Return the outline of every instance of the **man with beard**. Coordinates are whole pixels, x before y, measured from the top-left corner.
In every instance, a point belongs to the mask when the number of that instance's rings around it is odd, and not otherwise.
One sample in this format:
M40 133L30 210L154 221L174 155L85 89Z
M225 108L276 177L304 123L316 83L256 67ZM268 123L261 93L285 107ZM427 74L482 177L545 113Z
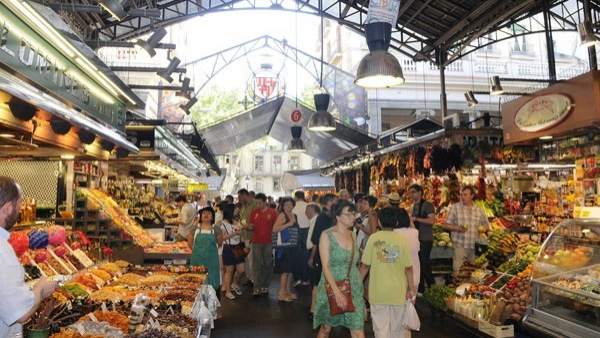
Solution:
M0 309L0 337L20 336L22 332L22 324L29 320L44 299L52 295L57 286L56 282L41 278L31 290L24 282L24 270L19 262L13 249L9 243L10 231L17 221L22 199L21 187L11 178L0 176L0 298L2 305Z

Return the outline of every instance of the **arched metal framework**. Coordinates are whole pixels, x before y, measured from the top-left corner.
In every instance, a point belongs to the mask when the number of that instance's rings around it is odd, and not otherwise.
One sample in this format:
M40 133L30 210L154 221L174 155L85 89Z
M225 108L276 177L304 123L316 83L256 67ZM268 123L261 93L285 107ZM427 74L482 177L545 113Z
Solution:
M492 43L527 34L542 33L546 31L546 25L539 14L547 10L550 16L552 29L556 31L574 31L577 24L583 20L582 6L583 0L470 0L466 1L450 0L404 0L401 4L398 22L393 33L391 47L416 60L426 60L446 65L459 58ZM321 1L324 17L336 21L356 31L362 32L369 0L130 0L127 5L132 9L154 8L160 11L160 18L134 17L127 17L118 22L107 15L80 13L73 15L86 39L109 40L127 40L149 32L155 27L175 24L190 18L216 12L253 9L294 11L318 16ZM591 4L592 18L597 29L600 25L600 0L589 0ZM447 55L439 57L442 52Z
M279 40L268 35L264 35L201 58L189 62L183 66L188 67L195 64L203 64L208 71L204 72L202 79L195 78L196 95L222 70L234 62L252 53L266 48L279 54L296 63L312 76L314 80L318 83L320 76L320 68L322 60L298 49L288 44L286 40ZM342 120L350 119L365 118L367 114L367 102L366 91L353 83L354 75L346 72L323 61L323 88L330 94Z

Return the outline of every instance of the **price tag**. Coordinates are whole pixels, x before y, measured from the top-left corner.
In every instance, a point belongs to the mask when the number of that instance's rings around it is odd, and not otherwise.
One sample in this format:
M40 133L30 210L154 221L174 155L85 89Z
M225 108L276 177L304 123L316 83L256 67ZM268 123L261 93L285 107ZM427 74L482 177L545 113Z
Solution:
M98 322L98 320L93 313L89 313L88 316L93 322Z
M155 318L157 318L159 314L153 309L151 309L149 313Z
M73 303L69 302L67 304L67 310L70 311L72 310L72 304Z
M170 313L172 315L176 314L175 313L172 306L169 306L168 310L167 311L168 315Z
M77 330L80 335L85 336L86 334L86 333L84 329L81 325L77 325L75 326Z
M107 306L106 306L105 302L102 302L101 307L102 312L108 312Z
M110 303L112 304L112 311L115 311L116 313L116 309L115 302Z

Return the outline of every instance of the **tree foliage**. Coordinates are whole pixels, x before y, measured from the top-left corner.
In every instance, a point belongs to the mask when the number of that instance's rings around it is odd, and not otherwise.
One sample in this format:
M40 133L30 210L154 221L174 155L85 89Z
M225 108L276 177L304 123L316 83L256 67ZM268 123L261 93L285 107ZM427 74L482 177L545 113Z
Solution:
M236 114L244 110L244 106L240 101L242 100L241 95L237 89L225 89L214 86L202 91L204 93L198 98L198 102L192 107L191 112L192 119L200 129L223 120Z

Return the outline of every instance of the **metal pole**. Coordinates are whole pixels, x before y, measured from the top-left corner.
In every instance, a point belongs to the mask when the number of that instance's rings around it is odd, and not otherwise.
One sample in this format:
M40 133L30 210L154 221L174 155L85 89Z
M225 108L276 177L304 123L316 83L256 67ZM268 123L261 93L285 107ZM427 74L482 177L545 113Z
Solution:
M591 45L588 49L588 55L590 70L597 70L597 61L596 50L595 45ZM593 26L592 17L591 12L590 1L588 0L584 0L583 3L584 19L592 28ZM592 30L593 32L593 27Z
M447 101L446 87L445 68L444 64L445 64L447 56L447 52L443 49L443 45L439 53L438 61L440 73L440 82L441 88L440 97L441 117L443 122L448 114Z
M549 1L547 0L544 3L544 16L545 36L546 40L547 56L549 77L551 81L556 81L556 66L555 61L554 46L551 21Z

